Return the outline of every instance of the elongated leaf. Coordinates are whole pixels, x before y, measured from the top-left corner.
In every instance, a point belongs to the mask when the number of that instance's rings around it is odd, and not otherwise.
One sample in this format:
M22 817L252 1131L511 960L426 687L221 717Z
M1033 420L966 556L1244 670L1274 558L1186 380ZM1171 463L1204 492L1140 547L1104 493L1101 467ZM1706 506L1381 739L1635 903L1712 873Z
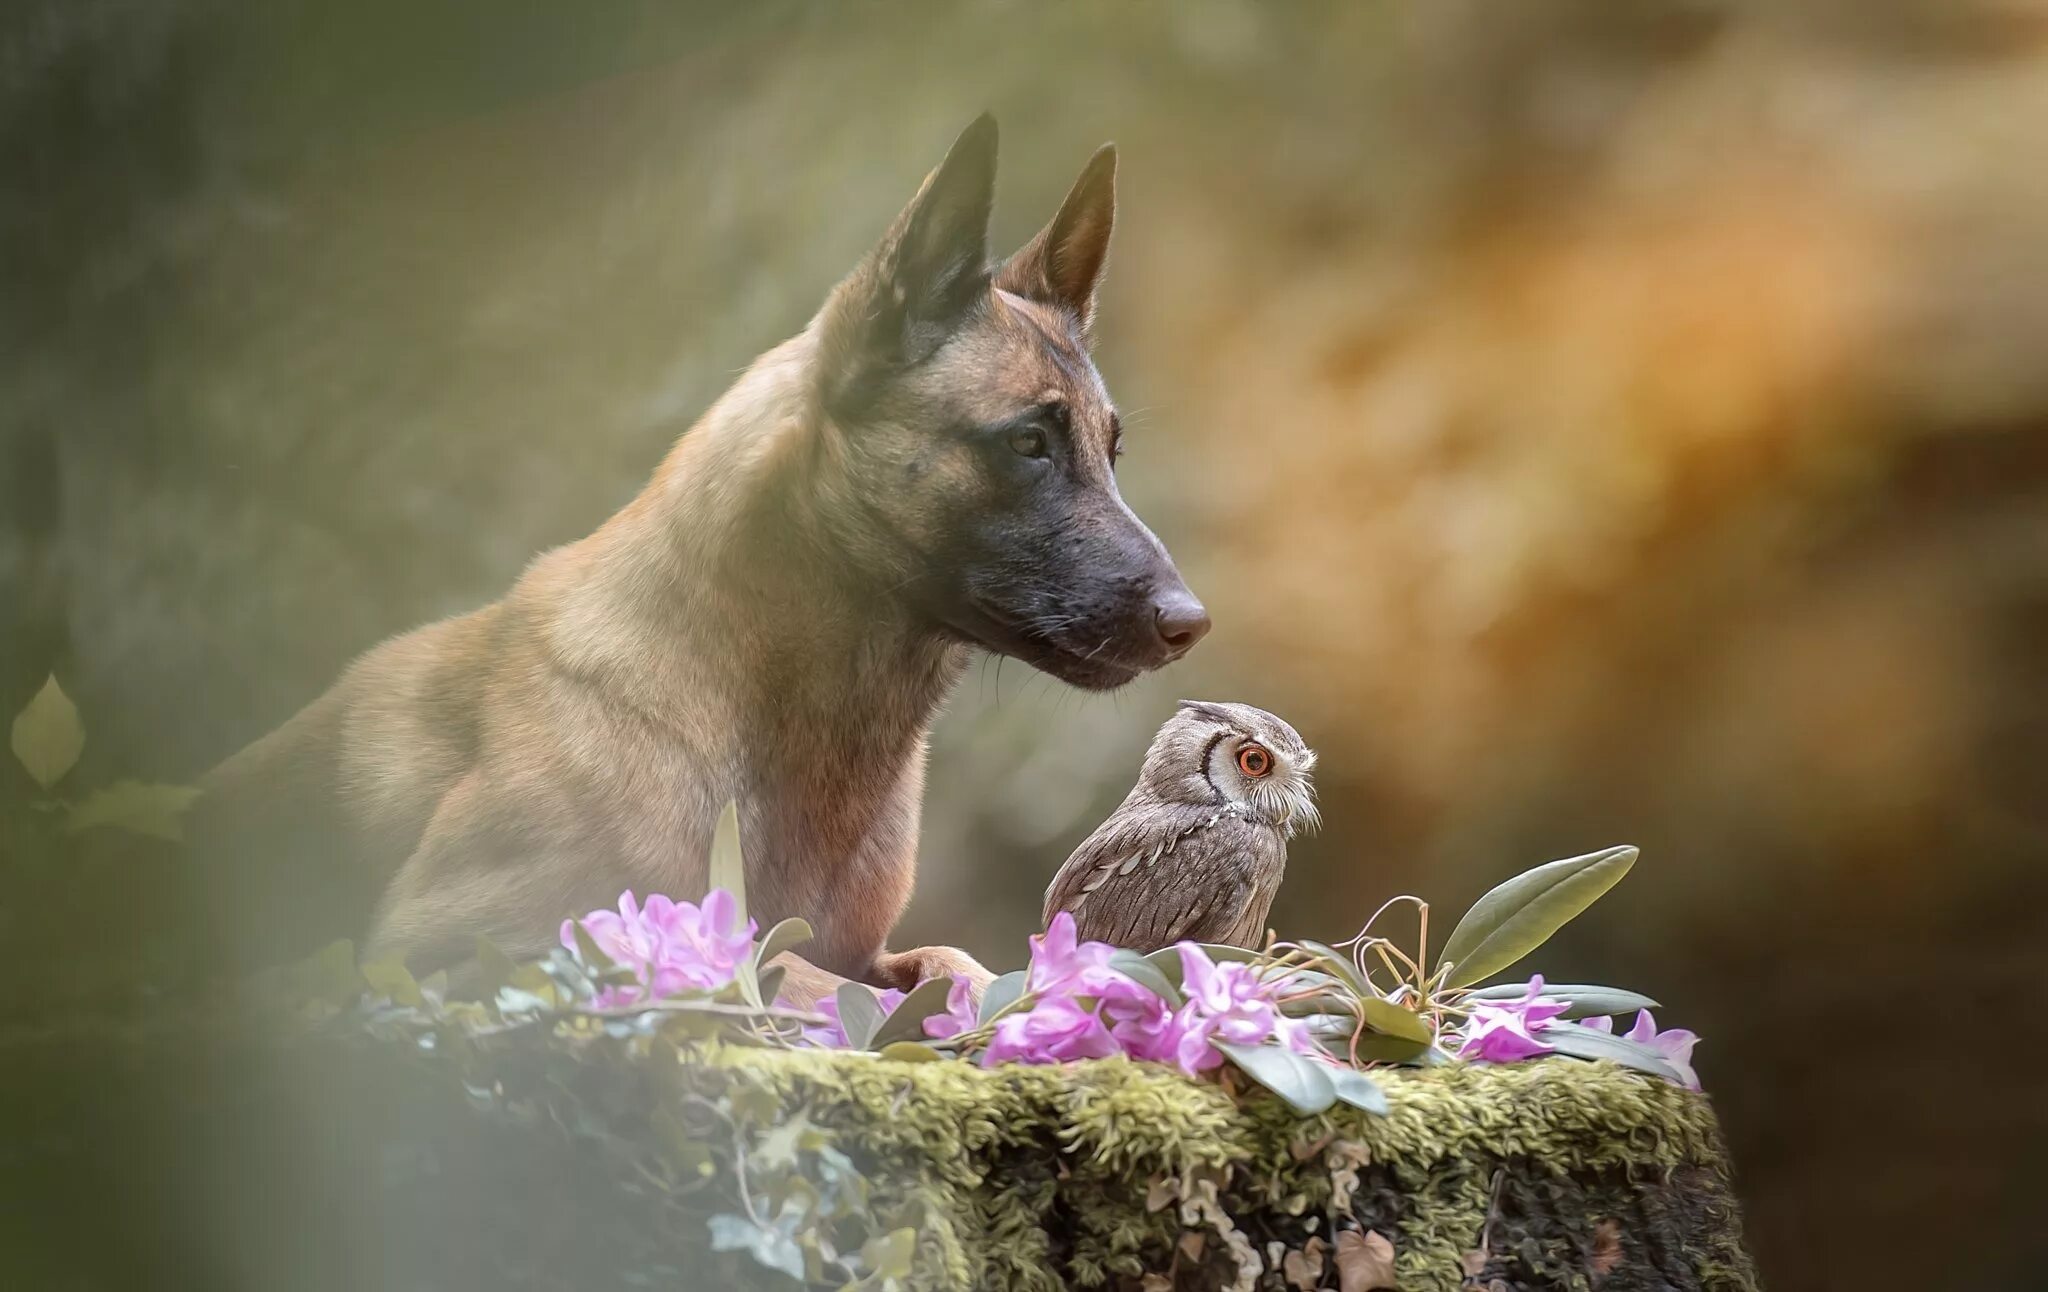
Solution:
M888 1016L877 1025L863 1048L879 1049L897 1041L922 1041L925 1037L923 1022L930 1015L945 1013L952 980L945 978L933 978L919 983Z
M1327 1073L1338 1101L1384 1117L1389 1111L1389 1105L1384 1090L1368 1076L1349 1066L1327 1068Z
M1630 1014L1638 1010L1660 1008L1659 1002L1641 994L1617 988L1583 984L1545 984L1541 993L1544 998L1560 1000L1569 1006L1561 1017L1569 1019L1597 1016ZM1511 983L1480 988L1471 993L1467 1000L1488 1001L1519 1000L1526 992L1526 983Z
M1356 1050L1360 1060L1420 1066L1428 1066L1435 1061L1432 1057L1435 1053L1431 1046L1403 1038L1372 1033L1360 1037ZM1349 1046L1348 1038L1339 1038L1332 1043L1336 1049L1348 1056Z
M78 762L85 740L85 733L76 708L52 674L38 692L14 718L11 729L11 750L39 787L49 791Z
M1376 995L1359 998L1358 1008L1368 1027L1381 1034L1426 1045L1434 1040L1434 1028L1430 1022L1412 1010L1388 1001Z
M1129 949L1117 949L1110 957L1109 966L1160 997L1172 1008L1179 1008L1184 1000L1174 982L1145 956Z
M1242 1071L1304 1115L1320 1114L1336 1102L1337 1094L1330 1076L1331 1066L1275 1045L1242 1045L1212 1040L1212 1045Z
M771 1005L777 1003L781 986L788 968L784 965L770 965L758 969L757 991L761 999Z
M183 838L183 817L201 791L194 787L123 780L95 791L67 811L64 829L73 833L95 828L111 828L174 842Z
M573 936L577 946L577 954L583 966L593 975L602 975L615 967L614 962L598 945L581 921L572 921Z
M1362 996L1375 996L1379 993L1364 979L1351 959L1328 945L1303 939L1299 944L1303 949L1321 957L1327 962L1326 971L1334 975L1354 992Z
M761 940L756 955L756 964L764 967L778 954L813 938L814 932L808 922L798 916L780 920Z
M1501 884L1482 897L1461 920L1444 945L1441 962L1452 965L1448 986L1465 986L1501 972L1529 953L1618 882L1635 862L1639 850L1631 846L1620 846L1539 866Z
M1658 1053L1629 1039L1576 1026L1555 1026L1545 1028L1540 1034L1540 1039L1561 1054L1588 1060L1610 1060L1624 1066L1682 1084L1682 1075Z
M878 1047L879 1057L885 1060L904 1062L925 1062L946 1059L945 1055L929 1044L912 1040L898 1040Z
M736 907L736 923L743 927L748 917L743 857L740 843L736 801L729 800L721 813L716 826L708 864L708 888L724 889L733 895Z
M836 998L839 1018L850 1048L857 1050L866 1050L883 1019L880 1004L874 992L860 983L846 982L837 989Z
M984 991L980 1005L978 1022L984 1024L991 1022L1022 997L1027 979L1027 971L1019 970L1006 973L995 978Z

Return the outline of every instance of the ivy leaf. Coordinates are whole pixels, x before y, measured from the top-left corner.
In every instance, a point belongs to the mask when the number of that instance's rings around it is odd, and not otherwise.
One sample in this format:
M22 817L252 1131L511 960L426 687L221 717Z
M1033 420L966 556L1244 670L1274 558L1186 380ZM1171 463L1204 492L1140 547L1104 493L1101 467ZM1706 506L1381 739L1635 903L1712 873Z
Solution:
M1414 1011L1373 994L1360 997L1357 1003L1360 1014L1369 1028L1383 1035L1426 1045L1434 1040L1435 1032L1430 1022Z
M1453 966L1446 985L1465 986L1501 972L1528 954L1617 883L1635 862L1639 851L1631 846L1619 846L1538 866L1503 883L1484 895L1463 917L1446 942L1439 963Z
M748 917L743 859L740 844L736 801L730 799L718 818L708 864L708 886L712 889L725 889L733 896L736 908L735 922L743 927Z
M801 1283L806 1277L802 1250L791 1235L779 1229L758 1225L746 1217L720 1213L710 1217L708 1223L712 1249L716 1251L746 1251L764 1267L782 1272Z
M870 1037L860 1048L879 1049L894 1042L924 1039L923 1022L927 1017L946 1012L948 995L952 984L950 978L932 978L919 983L874 1029Z
M173 842L183 839L183 816L202 792L196 787L123 780L95 791L66 811L65 831L73 833L104 826Z
M1561 1054L1585 1060L1610 1060L1624 1066L1683 1085L1683 1076L1658 1053L1626 1038L1576 1026L1552 1026L1541 1030L1540 1039Z
M1276 1045L1244 1045L1212 1040L1211 1044L1248 1076L1278 1096L1303 1115L1313 1115L1325 1111L1336 1102L1337 1096L1327 1065Z
M1617 988L1595 985L1545 983L1541 996L1564 1002L1569 1006L1561 1018L1572 1019L1596 1016L1625 1015L1639 1010L1661 1008L1659 1002L1641 994ZM1510 983L1480 988L1470 993L1467 1000L1488 1001L1518 1000L1527 992L1526 983Z
M881 1008L875 993L865 986L854 982L845 982L837 989L836 998L839 1018L850 1048L857 1050L866 1050L883 1019Z
M1375 1231L1346 1230L1336 1234L1335 1261L1338 1271L1340 1292L1383 1292L1398 1288L1394 1270L1394 1250L1391 1241Z
M1165 973L1144 955L1125 948L1118 948L1109 958L1108 965L1161 998L1172 1008L1178 1009L1183 1003L1183 998L1175 982L1169 980Z
M1388 1115L1389 1105L1384 1090L1368 1076L1350 1067L1340 1066L1326 1069L1326 1074L1333 1088L1337 1100L1351 1106L1382 1116Z
M85 732L76 708L52 674L33 698L14 718L11 730L11 748L17 759L41 788L49 791L77 764L85 741Z
M994 979L984 991L981 1001L977 1021L981 1024L989 1023L1019 1000L1023 995L1028 976L1025 970L1006 972Z
M907 1280L912 1272L915 1249L916 1232L913 1228L900 1228L866 1242L861 1249L861 1259L873 1278Z

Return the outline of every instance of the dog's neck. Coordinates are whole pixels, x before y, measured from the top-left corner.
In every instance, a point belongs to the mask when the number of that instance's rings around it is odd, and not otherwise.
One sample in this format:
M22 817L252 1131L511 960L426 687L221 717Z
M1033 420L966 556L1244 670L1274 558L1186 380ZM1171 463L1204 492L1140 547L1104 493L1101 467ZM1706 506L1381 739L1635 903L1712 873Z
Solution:
M575 586L557 588L549 633L558 661L658 718L688 691L697 699L678 708L701 717L704 693L713 692L750 740L785 733L807 747L838 745L844 754L894 759L920 741L964 665L965 648L942 638L861 573L834 541L806 484L818 467L815 455L831 452L810 373L814 344L808 332L763 355L674 447L643 492L588 539L563 551L574 554Z

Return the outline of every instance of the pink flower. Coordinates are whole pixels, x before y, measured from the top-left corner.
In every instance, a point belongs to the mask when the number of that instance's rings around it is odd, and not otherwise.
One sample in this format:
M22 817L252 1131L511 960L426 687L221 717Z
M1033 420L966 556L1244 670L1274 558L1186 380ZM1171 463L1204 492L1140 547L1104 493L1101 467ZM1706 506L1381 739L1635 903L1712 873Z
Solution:
M633 973L638 986L607 986L596 999L598 1006L631 1005L685 991L714 991L732 982L753 952L754 921L736 929L737 905L731 893L712 889L701 906L655 894L641 907L630 890L622 893L616 911L600 909L584 916L580 922L601 953ZM576 920L564 921L559 934L563 947L577 953Z
M1531 979L1524 995L1518 1000L1502 1004L1482 1003L1474 1006L1463 1030L1463 1042L1456 1054L1461 1058L1492 1062L1511 1062L1554 1052L1554 1048L1534 1036L1569 1008L1564 1002L1540 1000L1543 980L1539 974Z
M1078 942L1075 922L1071 913L1063 911L1054 916L1045 933L1029 938L1031 951L1025 990L1035 995L1120 993L1137 985L1108 966L1115 947L1102 942Z
M813 1012L824 1015L829 1021L825 1024L806 1026L802 1031L803 1040L810 1045L833 1048L849 1048L850 1042L839 1014L837 997L826 997L815 1006ZM884 1020L899 1007L908 994L900 990L886 989L875 994Z
M1039 1001L1029 1009L1006 1015L996 1023L994 1036L982 1056L983 1066L1009 1061L1038 1064L1107 1057L1120 1053L1120 1047L1095 1011L1069 996L1052 996Z
M1675 1069L1688 1089L1699 1090L1701 1085L1691 1062L1692 1052L1699 1039L1695 1033L1685 1029L1658 1030L1653 1015L1647 1010L1640 1010L1626 1038L1655 1052ZM1578 1025L1596 1031L1612 1034L1615 1020L1608 1015L1582 1020Z
M973 1029L978 1023L978 1015L970 984L964 975L952 975L952 985L948 992L946 1013L928 1016L922 1023L926 1036L935 1039L949 1038Z

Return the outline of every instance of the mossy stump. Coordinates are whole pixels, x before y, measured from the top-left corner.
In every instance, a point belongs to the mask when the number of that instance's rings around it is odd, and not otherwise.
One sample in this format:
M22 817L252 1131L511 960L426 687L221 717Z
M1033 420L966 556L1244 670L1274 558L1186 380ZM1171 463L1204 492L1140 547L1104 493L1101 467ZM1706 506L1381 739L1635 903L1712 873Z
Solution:
M1338 1288L1337 1234L1379 1235L1401 1289L1755 1289L1715 1119L1705 1097L1608 1065L1565 1060L1377 1072L1391 1107L1384 1117L1344 1107L1307 1119L1260 1092L1235 1099L1217 1084L1118 1059L1046 1069L684 1044L584 1021L486 1036L330 1030L310 1039L151 1025L118 1038L76 1028L5 1040L0 1056L33 1090L12 1167L42 1184L21 1211L28 1272L62 1269L64 1287L105 1286L97 1271L158 1286L412 1288L797 1287L743 1250L712 1251L708 1217L737 1209L733 1162L754 1163L752 1209L769 1214L825 1151L857 1169L862 1206L836 1232L916 1231L905 1284L919 1288Z

